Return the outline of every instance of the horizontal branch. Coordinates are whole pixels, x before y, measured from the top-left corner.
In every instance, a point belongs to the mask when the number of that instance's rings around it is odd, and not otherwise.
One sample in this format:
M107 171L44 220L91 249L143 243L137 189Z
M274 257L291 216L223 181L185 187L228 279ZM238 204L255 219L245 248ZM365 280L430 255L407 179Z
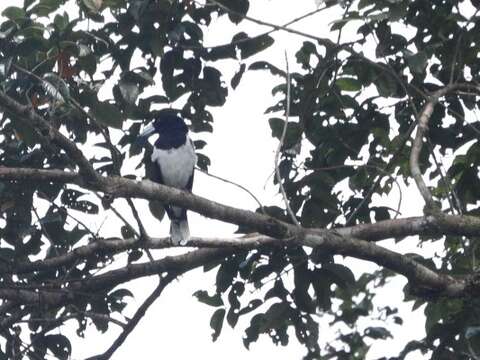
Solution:
M91 297L98 290L107 291L120 284L143 277L166 273L171 274L180 275L197 267L216 261L220 261L225 257L232 253L232 249L202 249L175 256L168 256L162 259L151 262L136 264L130 264L125 267L107 272L87 279L73 280L66 286L60 289L38 287L38 289L24 289L10 285L7 287L0 287L0 298L13 301L24 304L34 304L40 306L56 306L73 302L77 300L79 296Z
M75 298L73 294L68 292L69 291L43 289L40 291L28 290L10 287L11 288L0 288L0 298L17 302L25 304L36 304L42 306L62 303L67 301L71 301Z
M342 236L358 238L371 242L416 235L425 236L451 235L480 236L480 220L474 217L446 215L442 217L426 216L382 221L372 224L362 224L349 227L335 229L336 233ZM118 238L110 238L106 239L100 239L87 245L78 247L65 254L31 262L23 262L12 264L0 263L0 273L21 274L36 271L52 270L75 264L95 255L113 255L121 252L139 247L139 241L135 238L122 239ZM281 246L288 245L288 240L284 241L260 234L250 234L242 237L220 238L191 237L187 247L206 248L229 248L233 250L246 250L258 248L262 246ZM162 249L172 247L172 243L168 237L162 238L151 238L141 244L141 248L156 249ZM309 229L319 234L331 233L330 230Z
M0 274L22 274L37 271L54 270L62 267L69 266L96 255L113 255L128 250L140 247L150 249L161 249L173 247L170 238L166 237L164 238L150 238L146 241L140 243L136 238L130 238L126 239L116 238L100 239L87 245L77 247L65 254L45 259L29 262L11 263L0 263ZM233 250L242 249L250 249L257 248L264 245L277 246L283 245L277 239L263 235L257 234L248 235L248 236L233 238L209 238L191 237L188 243L188 247L209 248L229 248Z
M318 229L306 229L300 230L296 227L265 215L220 204L196 195L187 192L148 181L138 181L117 177L101 177L101 184L84 183L78 173L55 170L46 170L23 168L12 168L0 166L0 180L21 180L72 183L91 190L101 190L115 197L135 197L150 200L158 200L187 208L207 217L235 224L247 226L261 233L277 238L288 238L298 236L298 231L316 231L322 234L330 230ZM350 236L372 241L376 241L413 235L453 235L480 236L480 219L472 216L436 215L382 221L372 224L364 224L348 227L335 229L335 232L344 236ZM214 239L194 238L189 245L203 247L244 246L236 243L239 239ZM98 250L120 247L120 251L133 244L133 240L123 243L118 241L114 242L105 240L89 245ZM158 248L167 247L167 239L155 239L152 244L152 248ZM258 241L265 242L265 238L250 238L254 242Z
M140 198L150 200L158 200L164 203L176 205L187 208L205 216L231 223L248 226L261 233L277 238L290 238L298 231L296 227L269 216L220 204L202 197L194 195L188 192L148 181L136 181L121 177L100 177L93 181L85 182L79 173L74 177L71 172L63 172L59 170L46 170L19 168L12 168L0 166L0 180L52 181L76 184L86 189L103 192L113 197L132 198Z
M167 258L146 264L136 264L95 277L76 286L85 290L93 290L108 287L140 277L181 269L199 266L212 257L224 256L239 248L247 249L265 245L300 245L314 247L338 254L346 255L370 261L404 275L415 283L421 283L426 288L432 288L447 296L459 296L465 286L463 281L441 275L400 254L391 251L370 242L395 237L402 237L410 235L444 235L449 234L475 236L480 235L480 220L474 217L441 215L383 221L373 224L365 224L332 230L299 228L264 215L223 205L187 192L145 181L140 182L118 177L101 177L96 182L82 183L80 176L55 170L43 170L33 169L29 175L28 169L15 169L0 167L0 179L13 180L17 170L19 179L34 178L45 181L61 181L82 184L85 188L102 191L116 197L136 197L170 203L188 208L208 217L250 227L264 235L237 239L196 239L189 245L220 248L224 249L201 250L185 254L183 258ZM78 248L67 254L40 262L20 264L8 270L24 272L62 266L102 251L117 252L137 245L132 240L103 240ZM168 245L166 239L154 239L147 247L164 247ZM175 267L178 262L182 264L180 268Z

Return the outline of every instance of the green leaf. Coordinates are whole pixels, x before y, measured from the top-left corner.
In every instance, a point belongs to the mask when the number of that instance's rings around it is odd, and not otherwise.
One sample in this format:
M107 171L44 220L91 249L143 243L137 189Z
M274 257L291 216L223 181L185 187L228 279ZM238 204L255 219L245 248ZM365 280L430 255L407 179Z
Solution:
M61 0L39 0L41 1L30 10L32 14L36 14L40 17L47 16L51 13L59 9L60 6L63 1Z
M63 31L68 27L70 22L68 14L65 11L63 15L57 14L54 19L54 23L57 28L61 31Z
M70 93L69 88L66 82L58 75L54 73L48 73L43 76L43 81L42 85L47 94L56 101L65 102L70 98Z
M360 91L362 88L362 83L358 80L354 78L346 77L342 77L344 78L338 78L336 81L336 85L341 89L339 90L348 91Z
M207 144L204 140L195 140L194 143L195 149L199 150L204 148Z
M289 149L293 147L298 144L301 140L303 132L303 130L300 124L295 122L289 121L287 128L285 137L283 145L283 149ZM280 140L285 124L285 120L278 118L269 118L269 124L272 131L272 136Z
M97 121L103 125L120 129L122 128L122 125L125 118L116 105L106 102L99 102L91 108L91 113L95 119Z
M129 264L137 261L143 256L143 252L139 249L134 249L128 252L128 258L127 260Z
M223 5L231 11L227 11L228 16L233 23L237 24L242 21L244 17L247 13L249 8L249 0L219 0L218 2Z
M309 312L313 312L314 308L312 299L308 291L311 283L311 274L308 268L308 263L307 259L300 258L292 261L297 264L294 268L294 283L295 287L292 293L292 296L297 307L302 311Z
M222 263L218 270L216 278L216 282L217 292L224 292L233 284L233 280L237 273L237 267L235 262L228 259Z
M122 299L125 297L134 297L133 293L127 289L118 289L108 294L110 295L107 296L117 299Z
M197 157L197 166L201 169L208 172L208 167L210 166L211 162L209 158L205 155L201 153L196 153Z
M47 348L60 360L68 360L71 353L71 344L69 340L66 336L58 334L52 335L46 335L43 340Z
M247 314L254 310L263 304L263 301L259 299L253 299L255 300L251 300L247 306L241 309L238 313L239 316Z
M102 6L103 2L103 0L82 0L83 3L88 9L94 13L98 13L100 10Z
M212 334L212 341L214 341L215 342L220 334L222 329L226 311L225 310L224 308L220 308L222 309L217 309L212 316L210 322L210 326L214 331Z
M32 146L38 142L39 140L37 133L31 125L23 121L19 120L17 116L13 115L11 117L13 127L15 130L15 134L18 139L22 141L28 146Z
M388 98L388 97L396 95L397 89L397 80L383 72L377 77L377 78L374 82L376 86L380 96Z
M304 226L309 227L319 227L326 224L322 219L322 215L324 214L324 207L320 203L313 199L309 199L304 205L301 216L301 221Z
M246 69L246 65L243 63L242 63L239 70L233 77L231 80L231 85L233 89L237 89L236 88L239 84L244 73Z
M131 105L135 103L140 93L140 90L137 84L133 82L122 80L121 80L118 85L121 94L123 98L127 103Z
M194 296L201 302L207 305L216 307L221 306L224 304L220 294L219 293L215 293L215 295L211 296L209 295L207 291L201 290L197 291L192 295Z
M267 265L261 265L256 267L253 271L250 276L250 280L255 283L257 283L274 272L275 269L269 264Z
M421 74L423 74L427 66L428 62L428 58L427 54L423 51L421 51L417 53L409 56L410 55L405 54L407 61L408 66L412 73Z
M2 16L3 16L13 21L18 21L16 20L22 19L26 17L26 12L21 8L13 6L9 7L8 7L2 12Z
M120 230L121 230L121 232L122 238L126 239L130 239L134 237L135 237L135 233L133 232L131 228L125 225L123 225Z
M249 66L248 70L268 70L270 71L272 75L276 75L284 77L286 77L286 75L285 71L281 70L275 66L265 61L258 61L253 63Z
M90 214L96 214L100 211L98 205L86 200L79 200L77 199L86 193L71 189L66 189L62 194L61 199L62 203L68 207L72 209Z
M241 59L245 59L258 53L268 48L274 43L274 39L268 35L262 35L252 38L248 37L246 33L242 32L237 34L232 38L232 42L240 49L240 53Z
M81 69L88 73L91 77L95 74L97 67L97 59L94 54L87 54L89 55L82 56L78 58L78 64L80 65Z
M382 327L367 327L364 332L364 336L367 336L375 340L380 339L384 340L388 338L393 338L392 334L386 328Z
M322 270L328 273L331 277L334 283L344 289L351 289L355 284L355 277L352 271L347 267L343 265L335 263L327 263L322 266Z
M149 209L151 213L157 220L162 221L163 217L164 219L165 212L165 208L163 203L159 201L152 200L148 202L149 208Z

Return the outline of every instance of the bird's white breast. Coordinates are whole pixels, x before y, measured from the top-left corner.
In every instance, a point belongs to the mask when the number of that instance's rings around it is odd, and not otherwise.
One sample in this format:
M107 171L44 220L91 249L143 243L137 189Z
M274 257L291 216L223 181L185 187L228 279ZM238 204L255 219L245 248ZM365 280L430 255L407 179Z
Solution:
M158 149L154 147L151 158L152 162L156 163L160 168L163 180L165 185L182 189L186 187L191 176L196 162L196 155L191 141L188 137L186 143L178 148L166 149Z

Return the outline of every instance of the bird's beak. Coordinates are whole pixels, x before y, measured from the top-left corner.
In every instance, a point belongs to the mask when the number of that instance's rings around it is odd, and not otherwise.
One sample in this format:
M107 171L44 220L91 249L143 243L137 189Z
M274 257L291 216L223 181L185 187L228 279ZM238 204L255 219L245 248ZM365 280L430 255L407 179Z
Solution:
M137 146L143 146L147 143L149 136L151 136L155 131L153 124L150 124L146 126L143 131L138 137L135 142Z
M143 131L139 136L146 139L147 138L152 135L155 131L153 124L148 124L144 129Z

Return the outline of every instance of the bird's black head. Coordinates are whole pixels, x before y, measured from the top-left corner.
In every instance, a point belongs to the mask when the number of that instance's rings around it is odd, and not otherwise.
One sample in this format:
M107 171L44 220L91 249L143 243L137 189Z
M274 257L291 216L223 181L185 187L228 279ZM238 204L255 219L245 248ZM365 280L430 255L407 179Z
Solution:
M159 113L150 124L147 125L144 130L137 139L136 146L142 146L146 144L148 137L154 134L158 134L160 136L155 143L156 148L176 148L186 143L186 136L188 132L188 128L183 119L173 112L167 111Z
M183 119L177 115L173 113L167 113L158 116L154 119L153 123L154 131L162 135L168 136L171 135L185 134L188 132L188 128Z

